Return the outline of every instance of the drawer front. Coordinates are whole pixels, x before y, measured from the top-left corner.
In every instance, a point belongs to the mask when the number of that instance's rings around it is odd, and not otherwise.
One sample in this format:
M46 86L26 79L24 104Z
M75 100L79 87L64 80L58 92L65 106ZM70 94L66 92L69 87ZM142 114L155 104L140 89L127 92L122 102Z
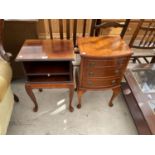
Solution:
M96 69L92 68L87 68L85 72L84 71L84 76L85 74L88 78L95 77L106 77L115 76L113 77L117 76L121 76L124 70L124 67L115 68L113 67L107 67L103 68L94 68Z
M116 59L109 59L105 60L107 59L101 60L95 60L91 59L93 60L89 60L86 62L86 66L89 68L99 68L107 66L117 66L126 65L128 61L128 58L120 58Z
M110 78L112 79L106 78L102 78L98 79L100 78L96 79L92 78L88 78L88 79L83 81L83 87L90 88L107 88L116 86L120 84L121 80L120 76L119 78Z

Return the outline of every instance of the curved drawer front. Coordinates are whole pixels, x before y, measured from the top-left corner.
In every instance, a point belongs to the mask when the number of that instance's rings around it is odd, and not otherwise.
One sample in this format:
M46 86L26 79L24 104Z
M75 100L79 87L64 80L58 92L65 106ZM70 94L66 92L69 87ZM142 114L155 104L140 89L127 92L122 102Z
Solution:
M92 60L94 59L89 60L86 62L86 66L89 68L90 67L95 68L99 68L107 66L115 66L122 65L126 65L128 61L128 56L127 58L123 58L111 59L97 60Z
M116 68L112 67L98 68L92 69L94 68L87 68L85 73L84 73L88 78L95 77L104 77L117 76L121 76L123 72L125 67L124 66L122 67L118 67Z
M121 78L119 77L117 78L95 78L97 79L92 78L88 78L88 79L83 81L82 85L83 87L92 88L107 88L116 86L120 84L121 80Z

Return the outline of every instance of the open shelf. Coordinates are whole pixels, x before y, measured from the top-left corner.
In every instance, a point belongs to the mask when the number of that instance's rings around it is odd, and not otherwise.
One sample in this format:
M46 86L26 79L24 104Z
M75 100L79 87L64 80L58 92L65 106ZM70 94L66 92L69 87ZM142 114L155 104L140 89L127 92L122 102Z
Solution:
M29 82L38 83L47 83L48 81L48 83L63 82L68 82L72 80L69 75L57 75L49 76L45 75L47 76L43 75L39 75L41 76L29 76L27 77Z
M38 62L24 62L24 67L27 75L48 75L46 74L55 75L69 75L70 73L69 74L70 70L69 72L70 66L70 62L68 61L44 61L46 62L40 61L36 61Z

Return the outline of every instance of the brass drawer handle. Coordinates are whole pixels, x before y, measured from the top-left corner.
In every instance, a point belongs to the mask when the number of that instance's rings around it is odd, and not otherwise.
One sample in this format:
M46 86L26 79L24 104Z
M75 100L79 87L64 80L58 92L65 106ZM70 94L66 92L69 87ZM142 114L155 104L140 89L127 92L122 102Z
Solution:
M120 65L124 63L125 59L123 58L118 60L117 59L117 64L119 64Z
M94 62L90 62L89 65L90 67L95 66L96 63Z
M92 81L88 81L88 84L91 85L94 83Z
M93 72L89 72L89 76L93 76L95 74Z
M117 75L120 71L119 70L115 70L115 72Z
M112 80L112 84L115 84L116 82L116 80Z
M117 61L117 65L122 65L123 64L122 61Z

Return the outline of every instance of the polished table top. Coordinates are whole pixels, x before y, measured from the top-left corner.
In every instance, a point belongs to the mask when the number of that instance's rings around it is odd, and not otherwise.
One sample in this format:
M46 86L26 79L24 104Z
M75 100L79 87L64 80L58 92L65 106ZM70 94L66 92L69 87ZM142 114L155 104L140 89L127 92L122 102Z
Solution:
M57 61L66 60L74 60L75 57L73 49L74 49L72 41L68 40L49 40L51 39L41 40L38 39L34 40L26 40L23 45L19 53L16 58L16 61L42 61L46 60L50 61L54 61L59 60Z
M128 45L125 42L120 36L104 36L100 37L88 37L78 38L78 46L80 50L80 54L84 56L101 57L111 57L116 56L131 55L132 53L132 52Z

